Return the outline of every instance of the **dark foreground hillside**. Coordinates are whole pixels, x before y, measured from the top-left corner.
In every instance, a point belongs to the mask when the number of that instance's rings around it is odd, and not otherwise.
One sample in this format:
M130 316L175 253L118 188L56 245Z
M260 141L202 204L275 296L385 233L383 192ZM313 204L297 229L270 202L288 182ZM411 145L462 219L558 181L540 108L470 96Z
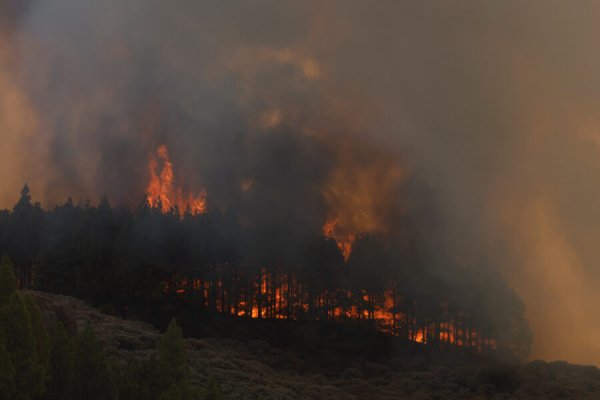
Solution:
M358 358L341 368L331 369L321 364L313 365L297 352L284 351L266 342L256 340L245 342L229 339L185 339L193 386L205 387L212 377L219 383L227 399L471 399L600 399L600 372L596 367L572 365L562 362L549 363L537 361L522 365L507 365L489 362L451 362L447 360L434 360L424 355L396 357L380 362ZM88 322L92 322L96 334L109 357L119 364L125 365L129 360L149 357L158 344L159 334L152 326L142 322L125 320L105 314L74 298L33 291L28 292L42 309L45 319L66 319L68 329L81 331Z

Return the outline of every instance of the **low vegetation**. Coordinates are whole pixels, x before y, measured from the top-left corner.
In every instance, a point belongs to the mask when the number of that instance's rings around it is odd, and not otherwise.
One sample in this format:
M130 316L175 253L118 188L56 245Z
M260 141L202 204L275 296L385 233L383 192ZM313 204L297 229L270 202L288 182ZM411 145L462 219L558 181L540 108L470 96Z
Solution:
M2 259L0 269L0 400L77 400L81 399L98 400L135 399L158 400L218 399L222 396L219 386L213 382L203 391L190 385L189 366L180 327L173 320L159 341L156 349L142 359L131 359L119 366L118 359L109 359L101 342L97 339L92 320L85 321L85 328L69 332L62 317L44 323L40 309L34 302L31 294L21 294L16 289L16 282L10 262L6 257Z
M14 280L5 260L0 281L0 299L3 319L0 352L0 399L219 399L235 400L326 399L330 400L419 399L597 399L600 395L600 372L598 368L572 365L562 362L549 363L538 361L525 364L513 364L485 359L462 358L449 354L393 354L386 358L357 355L341 360L333 349L321 346L319 352L307 352L301 345L284 348L267 341L215 338L182 338L180 327L172 321L163 336L147 323L119 318L99 311L72 297L33 291L18 292L14 290ZM21 322L8 324L6 318ZM7 340L20 341L18 346Z

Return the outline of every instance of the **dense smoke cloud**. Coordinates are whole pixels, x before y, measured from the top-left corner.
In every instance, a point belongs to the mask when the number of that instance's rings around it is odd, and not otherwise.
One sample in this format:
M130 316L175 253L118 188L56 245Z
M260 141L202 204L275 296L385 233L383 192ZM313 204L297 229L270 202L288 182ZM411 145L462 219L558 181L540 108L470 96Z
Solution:
M67 196L97 201L106 194L114 204L135 205L142 200L148 177L148 156L161 144L168 145L177 172L191 190L207 189L209 207L238 208L259 220L295 213L318 228L326 215L344 220L341 230L364 229L378 234L400 230L395 222L404 214L428 242L429 262L443 273L448 258L463 264L499 268L525 301L534 333L534 357L561 358L582 362L600 363L597 320L600 254L594 237L600 222L600 193L591 179L599 172L598 147L600 56L596 49L598 4L587 2L407 2L317 1L199 2L61 0L28 4L20 1L2 0L0 7L0 206L11 207L24 180L30 182L35 197L48 207L64 202Z

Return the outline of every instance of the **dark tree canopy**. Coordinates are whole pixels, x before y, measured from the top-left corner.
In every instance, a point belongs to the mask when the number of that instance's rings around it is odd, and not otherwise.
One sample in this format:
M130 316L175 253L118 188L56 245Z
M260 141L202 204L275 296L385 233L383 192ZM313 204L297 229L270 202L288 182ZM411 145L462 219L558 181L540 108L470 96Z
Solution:
M45 211L37 204L33 204L26 185L14 210L0 212L0 253L12 257L18 286L77 296L107 311L124 315L134 315L164 326L173 316L185 311L188 318L219 314L266 319L307 320L340 323L374 324L387 333L416 342L428 343L440 349L458 346L478 351L495 348L520 357L528 353L531 340L522 302L499 275L486 268L465 268L448 261L442 276L428 267L418 237L407 232L408 240L382 235L361 235L355 240L349 260L345 260L336 242L328 238L298 211L286 212L275 208L272 212L238 216L234 207L222 211L209 209L205 214L180 213L175 209L165 213L143 201L137 209L113 208L105 197L96 208L86 203L75 205L70 198L64 205ZM0 288L0 302L6 302L15 283L3 278Z

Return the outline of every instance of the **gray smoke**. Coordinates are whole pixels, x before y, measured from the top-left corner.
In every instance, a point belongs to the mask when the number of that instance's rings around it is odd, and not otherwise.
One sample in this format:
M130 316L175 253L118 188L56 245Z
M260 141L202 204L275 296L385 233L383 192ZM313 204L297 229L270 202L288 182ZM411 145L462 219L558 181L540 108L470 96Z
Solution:
M147 158L161 143L168 146L182 185L194 191L206 187L212 207L246 209L248 215L276 218L293 210L318 226L333 203L371 210L363 220L352 221L376 231L389 231L398 214L410 215L422 236L427 237L431 263L443 274L448 258L465 265L501 270L525 301L535 337L533 356L596 363L600 361L598 301L600 251L595 241L600 221L600 192L592 178L600 174L600 96L600 56L595 45L600 29L596 21L600 6L593 2L519 1L402 2L398 1L224 1L216 2L140 0L65 0L25 2L0 0L0 133L4 145L0 152L0 206L11 207L23 182L30 181L35 197L48 206L64 202L68 195L97 201L105 193L114 204L135 205L142 200L148 177Z

